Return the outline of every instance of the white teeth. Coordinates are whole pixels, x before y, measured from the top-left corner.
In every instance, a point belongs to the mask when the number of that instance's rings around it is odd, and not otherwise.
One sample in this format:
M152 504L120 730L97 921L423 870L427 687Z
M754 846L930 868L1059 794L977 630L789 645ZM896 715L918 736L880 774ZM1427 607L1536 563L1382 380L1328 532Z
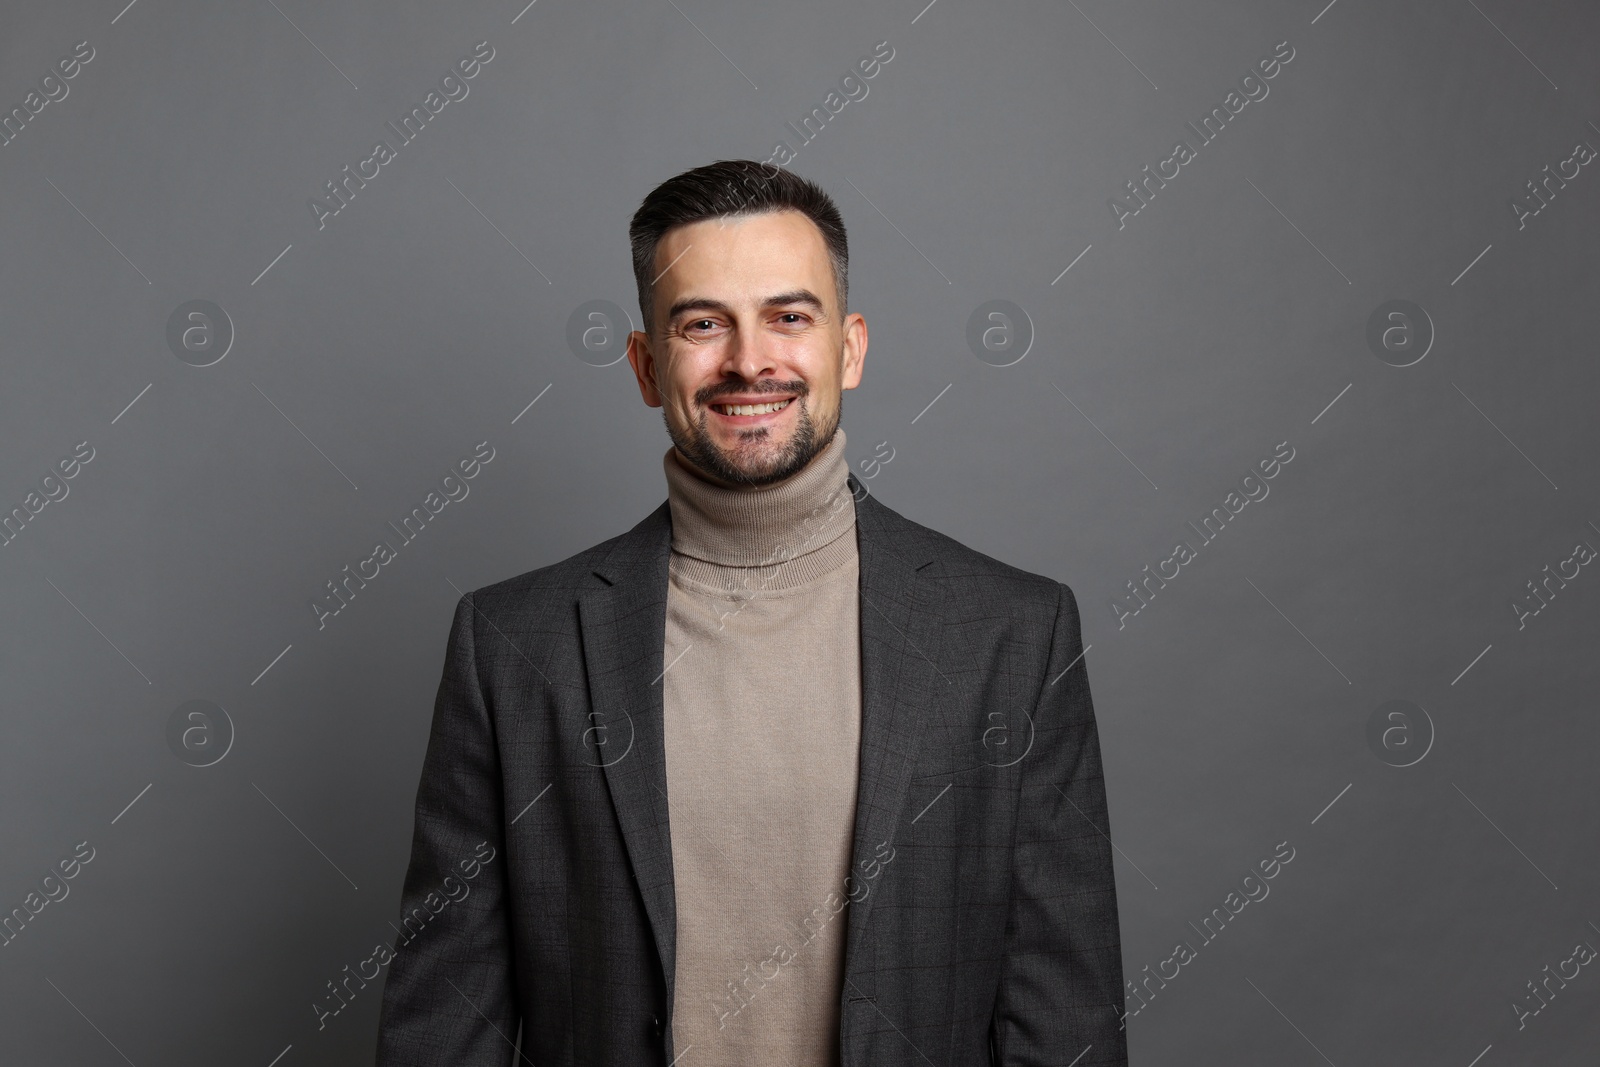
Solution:
M790 400L751 405L715 405L716 409L721 413L733 415L752 415L769 413L781 410L789 404Z

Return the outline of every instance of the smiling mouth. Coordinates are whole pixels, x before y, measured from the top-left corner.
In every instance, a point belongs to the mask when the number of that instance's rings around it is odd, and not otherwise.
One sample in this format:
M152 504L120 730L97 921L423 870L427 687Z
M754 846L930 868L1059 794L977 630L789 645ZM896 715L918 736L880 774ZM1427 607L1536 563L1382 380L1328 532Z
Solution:
M712 409L723 415L742 416L761 415L780 411L787 407L795 399L791 397L783 400L756 404L711 404Z

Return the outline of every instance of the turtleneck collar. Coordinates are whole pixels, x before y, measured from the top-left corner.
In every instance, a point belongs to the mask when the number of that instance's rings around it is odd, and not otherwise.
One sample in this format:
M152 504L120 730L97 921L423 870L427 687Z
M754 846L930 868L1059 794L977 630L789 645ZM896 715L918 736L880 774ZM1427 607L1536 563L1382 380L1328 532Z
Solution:
M853 536L841 546L840 539L855 529L854 501L847 484L846 435L840 427L831 440L803 469L777 483L759 487L734 487L708 477L678 457L676 448L669 448L663 460L672 524L672 552L699 563L687 565L701 581L719 568L769 568L791 560L763 583L763 588L791 588L837 566L834 556L855 551Z

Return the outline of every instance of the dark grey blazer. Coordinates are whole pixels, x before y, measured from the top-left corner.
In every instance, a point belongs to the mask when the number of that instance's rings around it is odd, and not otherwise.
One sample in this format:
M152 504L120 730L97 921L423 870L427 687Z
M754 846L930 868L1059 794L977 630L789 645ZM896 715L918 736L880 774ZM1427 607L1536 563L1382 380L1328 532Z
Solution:
M996 561L903 517L867 494L853 475L859 551L862 712L860 772L849 896L840 1042L844 1067L1126 1064L1120 939L1102 765L1074 597L1068 586ZM397 944L383 992L378 1065L636 1067L674 1063L669 1013L673 997L675 910L663 737L663 650L671 521L666 502L628 532L563 561L475 591L458 601L416 802L414 838L401 912L409 940ZM676 1067L695 1067L692 1047Z

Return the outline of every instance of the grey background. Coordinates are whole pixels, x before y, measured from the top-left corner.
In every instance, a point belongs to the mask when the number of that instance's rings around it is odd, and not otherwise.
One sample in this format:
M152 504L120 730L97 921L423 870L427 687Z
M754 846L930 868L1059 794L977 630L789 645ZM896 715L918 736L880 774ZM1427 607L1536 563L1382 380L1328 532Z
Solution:
M1128 1023L1134 1063L1588 1064L1600 1039L1600 979L1586 969L1520 1032L1510 1004L1584 939L1600 946L1593 701L1599 606L1588 567L1520 631L1511 603L1582 538L1600 546L1594 425L1598 172L1590 165L1520 231L1507 200L1582 138L1600 147L1600 9L1491 0L1178 3L677 3L238 4L119 0L9 9L0 50L0 103L9 110L80 39L97 55L0 155L1 501L9 510L80 440L97 454L0 555L5 627L0 754L0 912L10 912L80 840L96 855L0 955L0 1030L7 1064L367 1063L376 1034L377 982L318 1031L312 1002L393 930L434 689L457 593L557 560L627 528L664 498L660 414L641 405L626 363L592 367L565 346L567 316L589 299L635 308L625 224L644 192L675 172L723 157L763 158L877 41L895 57L790 165L837 196L853 243L852 305L872 327L864 384L844 402L851 461L885 503L986 553L1071 584L1079 598L1107 774L1128 977L1189 942L1199 954ZM1119 231L1107 201L1284 39L1297 54L1215 142ZM320 232L306 205L482 39L496 50L470 87ZM497 458L323 630L306 605L485 439ZM1296 450L1271 487L1122 629L1110 604L1282 440ZM1427 358L1397 369L1366 346L1367 316L1390 298L1421 304L1437 331ZM225 359L200 369L167 348L168 315L195 298L220 303L238 333ZM186 766L165 739L173 709L195 698L225 707L237 737L213 767ZM967 317L991 298L1023 307L1036 335L1020 363L991 367L966 346ZM1424 760L1396 769L1367 745L1367 720L1391 698L1421 705L1436 731ZM1192 930L1282 840L1296 857L1211 945Z

